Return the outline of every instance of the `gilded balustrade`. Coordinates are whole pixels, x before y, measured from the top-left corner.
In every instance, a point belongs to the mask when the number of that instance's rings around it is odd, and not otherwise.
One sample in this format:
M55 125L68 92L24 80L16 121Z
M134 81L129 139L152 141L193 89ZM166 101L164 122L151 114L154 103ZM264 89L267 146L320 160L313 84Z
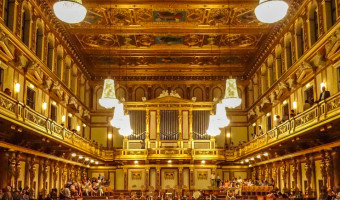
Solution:
M311 108L288 120L259 137L253 140L246 143L239 148L237 152L239 157L245 156L250 154L283 140L288 137L295 136L301 133L306 130L320 125L334 119L340 118L340 93L337 93L329 98L316 104Z
M66 143L68 145L79 149L84 152L93 154L97 156L102 154L100 149L96 146L90 141L76 134L53 121L45 116L26 106L14 99L10 97L2 92L0 92L0 116L12 122L24 127L35 131L45 137L49 137Z

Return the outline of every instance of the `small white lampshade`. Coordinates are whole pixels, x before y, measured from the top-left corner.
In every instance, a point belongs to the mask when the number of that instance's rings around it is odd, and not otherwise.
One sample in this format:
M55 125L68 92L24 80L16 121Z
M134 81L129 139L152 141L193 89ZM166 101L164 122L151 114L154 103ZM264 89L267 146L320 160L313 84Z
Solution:
M288 5L285 1L281 0L260 0L259 4L255 9L255 14L258 20L264 23L274 23L282 19L286 16L288 9L289 6Z
M87 12L86 8L82 5L82 0L60 0L53 5L54 12L57 18L64 22L69 23L78 23L84 20L85 17Z

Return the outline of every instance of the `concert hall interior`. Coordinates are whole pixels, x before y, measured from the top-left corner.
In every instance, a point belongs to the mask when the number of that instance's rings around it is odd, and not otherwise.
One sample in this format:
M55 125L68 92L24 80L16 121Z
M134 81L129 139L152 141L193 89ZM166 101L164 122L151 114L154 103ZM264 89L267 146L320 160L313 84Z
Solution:
M0 0L0 200L113 199L172 200L281 199L340 199L340 0Z

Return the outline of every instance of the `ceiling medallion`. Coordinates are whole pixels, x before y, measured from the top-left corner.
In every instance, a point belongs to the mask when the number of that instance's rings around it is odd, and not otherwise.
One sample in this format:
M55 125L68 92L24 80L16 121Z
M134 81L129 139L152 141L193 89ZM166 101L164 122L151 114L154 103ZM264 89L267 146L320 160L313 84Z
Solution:
M258 20L264 23L274 23L282 19L286 16L288 9L289 6L288 5L285 1L281 0L260 0L259 3L259 4L255 9L255 14Z
M57 1L53 6L54 12L57 18L64 22L72 24L73 23L78 23L83 21L86 15L87 11L87 10L82 4L82 0L59 0L61 1Z

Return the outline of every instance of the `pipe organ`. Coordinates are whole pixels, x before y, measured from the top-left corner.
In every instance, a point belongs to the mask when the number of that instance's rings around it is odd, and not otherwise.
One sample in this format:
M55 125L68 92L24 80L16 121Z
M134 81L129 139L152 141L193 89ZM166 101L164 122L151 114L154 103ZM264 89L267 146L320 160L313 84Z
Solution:
M210 136L206 133L206 129L207 130L209 125L209 121L210 111L193 111L193 120L192 125L193 135L193 139L198 140L210 140Z
M161 116L160 127L160 139L163 140L178 140L179 136L179 122L178 117L179 119L179 114L178 110L161 110L160 112Z
M146 130L146 111L144 110L131 110L129 111L131 127L133 131L133 134L128 137L129 140L145 140Z

